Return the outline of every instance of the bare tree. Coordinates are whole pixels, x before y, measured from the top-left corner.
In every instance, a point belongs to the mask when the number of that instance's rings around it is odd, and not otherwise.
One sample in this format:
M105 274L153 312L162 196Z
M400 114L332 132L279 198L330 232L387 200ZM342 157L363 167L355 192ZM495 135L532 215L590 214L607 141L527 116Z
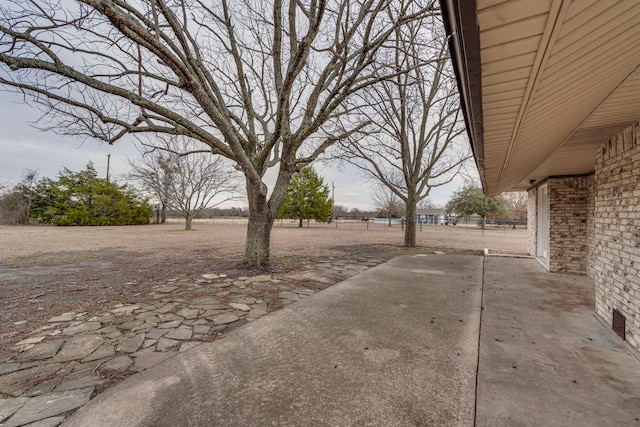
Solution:
M334 218L341 218L348 217L349 215L349 210L346 206L337 204L333 204L333 214Z
M191 230L193 218L205 209L215 207L227 201L233 200L238 197L238 188L237 171L225 164L223 159L219 156L192 149L189 154L181 155L178 150L185 148L189 148L189 144L175 138L165 142L164 149L144 153L141 159L129 162L132 168L127 178L137 180L146 191L150 192L160 200L161 204L180 211L185 218L185 230Z
M125 176L126 179L136 181L141 187L143 191L147 192L156 204L155 207L155 222L158 224L165 224L167 217L167 210L169 206L169 197L172 175L171 171L167 166L172 153L166 153L162 150L155 150L153 147L148 150L142 145L138 145L138 152L140 157L136 159L128 159L131 170Z
M377 216L386 216L388 219L388 226L392 226L391 221L392 217L398 217L402 216L403 212L402 200L398 197L396 193L386 186L378 184L374 190L373 199Z
M253 265L269 262L270 231L292 175L309 164L335 142L357 133L367 124L344 118L361 108L357 94L381 77L373 72L378 51L396 35L396 29L436 10L435 2L424 0L296 0L267 2L256 0L80 0L62 3L58 0L5 0L0 6L0 64L0 84L18 91L44 109L45 127L60 133L88 137L114 143L127 134L153 133L185 136L208 145L207 150L233 160L244 175L250 212L244 259ZM276 183L270 194L262 179L268 168L279 165Z
M13 218L14 214L12 205L13 205L14 192L10 191L10 184L7 182L0 182L0 224L8 224L13 222Z
M23 172L23 179L21 185L23 190L24 198L24 212L23 214L25 222L23 223L29 224L31 217L31 210L33 201L34 189L37 183L39 175L39 169L24 169Z
M515 220L520 221L527 220L527 209L528 197L526 192L508 192L501 194L506 201L511 214Z
M417 203L416 206L417 209L429 209L436 208L436 207L431 201L429 198L424 198Z
M364 91L370 106L367 117L370 122L379 124L362 140L347 138L341 142L341 159L358 167L367 177L384 185L403 201L406 207L406 226L404 240L404 246L415 246L417 204L428 197L433 188L449 183L471 155L457 140L464 130L459 107L455 78L449 64L447 42L439 17L429 16L395 29L394 45L381 53L388 55L389 67L399 71L393 78L384 79Z
M35 188L37 184L39 173L38 169L23 169L22 180L11 188L8 183L6 184L0 183L0 223L17 224L21 224L25 225L30 223L32 206Z

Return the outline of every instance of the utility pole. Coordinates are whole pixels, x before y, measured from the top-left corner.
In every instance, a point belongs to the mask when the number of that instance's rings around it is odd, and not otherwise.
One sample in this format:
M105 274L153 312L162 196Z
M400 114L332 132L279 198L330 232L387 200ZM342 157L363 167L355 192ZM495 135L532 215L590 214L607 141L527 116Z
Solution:
M107 156L107 166L106 177L106 181L109 182L110 163L110 161L111 153L110 155L110 152Z
M337 219L336 221L335 212L335 186L333 180L332 182L332 216L335 223L336 229L338 228Z
M332 182L332 204L336 203L335 202L335 186L333 180Z

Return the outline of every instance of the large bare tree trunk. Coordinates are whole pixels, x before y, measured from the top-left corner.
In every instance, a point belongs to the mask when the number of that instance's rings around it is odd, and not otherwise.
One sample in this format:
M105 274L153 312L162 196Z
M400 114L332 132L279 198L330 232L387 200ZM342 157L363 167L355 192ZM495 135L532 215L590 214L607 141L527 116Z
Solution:
M265 192L261 188L254 185L247 181L247 194L249 205L249 214L246 240L244 262L254 265L264 265L269 263L270 257L270 234L274 222L275 216L270 207Z
M406 224L404 240L404 246L409 247L416 247L416 206L417 204L414 196L410 192L406 205Z
M185 218L186 222L185 223L185 230L192 230L192 225L193 217L190 212L186 213Z
M295 169L290 163L281 165L276 182L269 198L267 198L267 186L261 182L256 183L247 177L246 182L247 196L249 207L249 214L244 259L246 263L254 265L267 265L270 261L270 234L277 214L285 198L286 192Z

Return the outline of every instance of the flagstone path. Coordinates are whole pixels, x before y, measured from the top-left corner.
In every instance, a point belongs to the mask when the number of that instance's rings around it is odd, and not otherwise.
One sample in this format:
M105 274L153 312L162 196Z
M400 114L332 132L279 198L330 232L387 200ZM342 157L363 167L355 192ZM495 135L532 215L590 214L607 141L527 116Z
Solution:
M5 427L31 426L36 427L56 427L73 411L84 405L97 394L129 375L143 370L207 341L215 340L227 331L305 297L378 264L384 260L364 256L348 260L327 260L293 273L262 275L232 279L223 274L205 273L196 278L186 277L168 278L165 283L155 286L150 297L151 302L119 304L99 313L69 312L48 319L47 324L37 329L13 347L14 355L0 363L0 426ZM184 298L195 291L201 296L194 298Z

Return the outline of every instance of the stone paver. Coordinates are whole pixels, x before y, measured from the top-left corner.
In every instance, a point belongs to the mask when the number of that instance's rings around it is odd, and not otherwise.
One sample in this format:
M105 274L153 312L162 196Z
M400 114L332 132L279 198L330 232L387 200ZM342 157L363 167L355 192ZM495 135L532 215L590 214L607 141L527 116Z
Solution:
M177 349L180 345L180 341L169 339L162 337L158 340L157 347L157 351L164 352L171 351Z
M128 322L124 322L117 325L118 328L124 330L133 330L139 327L145 323L145 321L140 319L141 320L136 320Z
M301 297L297 294L293 292L288 291L284 291L279 293L279 296L284 299L293 300L299 300L300 298Z
M106 358L114 356L115 352L114 345L110 344L104 344L99 347L92 353L83 359L81 360L84 362L89 362Z
M146 333L146 338L151 339L157 339L169 332L169 329L152 329Z
M6 399L0 399L0 426L3 421L16 412L27 402L29 401L29 398L21 397L16 398Z
M186 319L195 319L197 318L200 311L200 309L183 308L175 314L179 316L180 316Z
M210 326L206 325L194 325L193 328L193 333L196 334L207 334L211 328Z
M63 322L71 321L75 319L75 313L64 313L64 314L51 318L47 321L50 323Z
M55 356L62 345L65 339L57 339L55 340L49 341L38 344L29 350L19 355L18 360L41 360L50 358Z
M131 365L134 363L132 359L127 356L119 356L113 359L112 359L100 366L100 370L124 371Z
M240 319L233 313L224 313L213 316L212 319L214 325L220 325L232 323Z
M164 338L176 340L190 340L193 334L193 330L189 327L181 326L179 328L171 330L164 336Z
M15 347L24 347L30 345L34 345L44 340L45 339L44 335L39 337L34 337L22 340L21 341L17 343Z
M142 345L145 339L145 334L139 334L132 337L125 338L119 342L115 349L116 352L125 353L132 353L138 350Z
M54 391L59 392L72 390L81 389L98 386L105 381L96 375L97 376L87 376L76 379L66 381L55 387Z
M256 276L248 278L246 280L247 283L251 283L266 282L271 280L271 276L269 275L258 275L260 276Z
M87 313L68 312L48 319L46 325L33 331L32 336L12 345L16 356L0 364L0 393L14 398L0 400L0 422L3 427L31 424L41 427L58 426L67 412L75 409L88 401L94 388L105 383L104 372L109 370L127 374L141 371L221 335L229 325L255 320L269 312L271 306L280 307L310 295L357 272L378 264L382 261L363 257L360 261L347 263L337 260L324 261L302 272L230 278L223 274L207 272L191 278L186 276L168 279L153 288L154 303L136 303L118 304L103 312ZM183 298L182 291L198 289L199 296L190 300Z
M27 369L16 371L0 377L0 393L11 395L17 397L26 393L34 384L33 382L39 378L46 378L52 375L62 368L64 364L58 363L51 363L41 366L35 366Z
M176 328L184 321L182 320L174 320L158 325L159 330L160 329L171 329Z
M47 419L40 420L33 423L29 423L27 427L56 427L61 424L65 417L63 416L56 416L58 417L45 418Z
M140 306L138 305L130 305L126 306L123 306L117 307L111 310L111 313L117 315L124 315L133 313L136 310L140 308Z
M0 364L0 375L4 375L13 372L23 369L27 368L26 367L24 363L17 363L13 362L15 363L6 363ZM32 366L34 365L36 364L32 364Z
M242 303L230 303L229 305L234 308L238 310L245 311L250 311L251 309L251 308L248 304Z
M24 404L7 422L3 424L3 427L18 427L33 422L56 416L77 408L85 404L89 401L94 389L92 388L81 389L62 392L55 392L33 398Z
M156 345L158 340L156 339L145 339L142 345L142 348L145 349L150 347Z
M104 343L104 339L98 335L84 335L76 336L66 341L58 353L54 358L55 361L61 362L82 359L88 356Z
M64 329L63 332L64 335L74 335L82 333L96 330L101 328L102 326L101 322L84 322Z

